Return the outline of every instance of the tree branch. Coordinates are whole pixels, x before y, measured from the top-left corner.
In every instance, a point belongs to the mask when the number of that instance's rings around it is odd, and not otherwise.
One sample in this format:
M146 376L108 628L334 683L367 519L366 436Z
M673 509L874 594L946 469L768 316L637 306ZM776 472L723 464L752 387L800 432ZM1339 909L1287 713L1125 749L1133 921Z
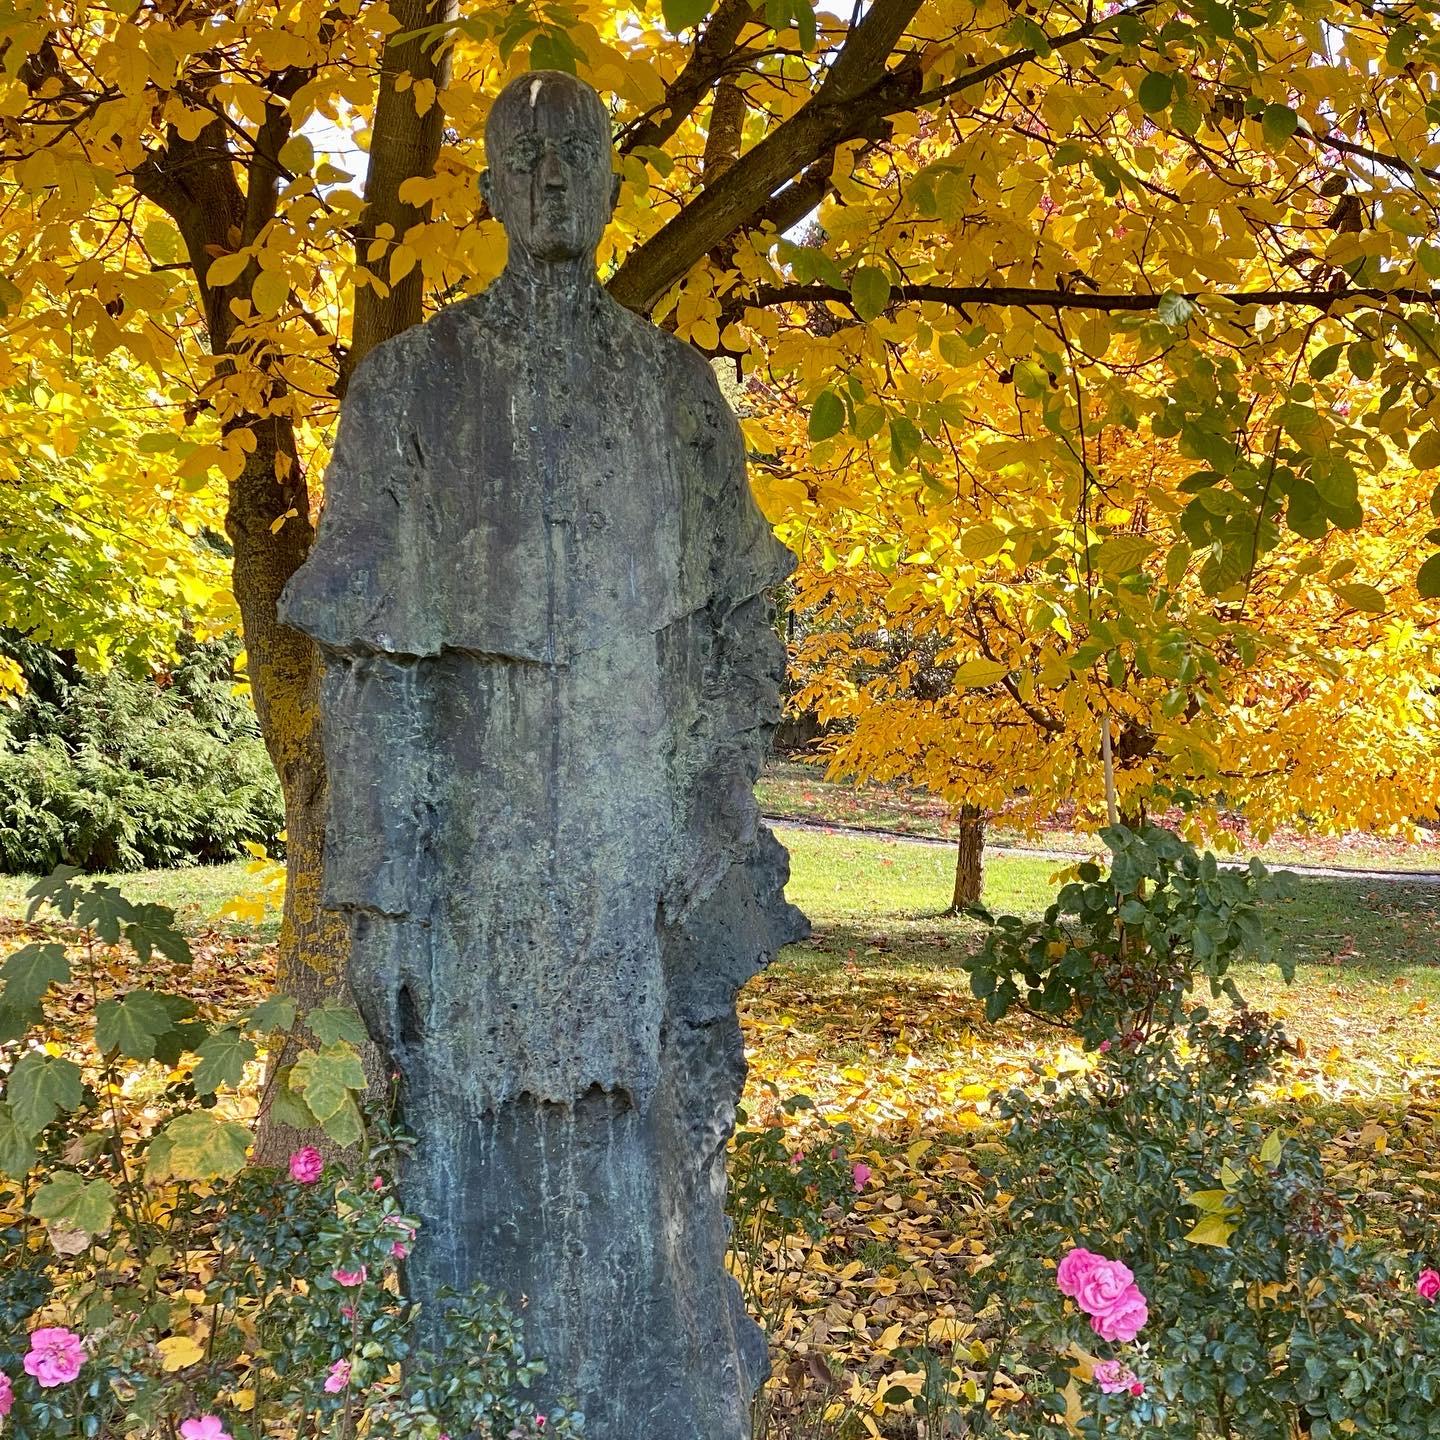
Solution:
M862 137L881 117L910 107L921 86L918 56L910 56L893 71L884 65L919 6L921 0L877 0L841 46L817 92L797 112L738 159L715 184L704 189L656 234L630 254L607 286L612 296L628 307L643 314L704 255L747 226L783 184L848 139Z
M1328 148L1364 159L1401 174L1412 175L1419 174L1440 182L1440 169L1430 168L1335 136L1320 136L1302 126L1296 129L1295 137L1321 148Z
M618 148L623 156L639 148L663 146L677 131L727 69L740 34L754 16L754 0L722 0L708 22L684 67L667 89L664 101L651 114L636 121L621 134Z
M131 173L137 192L169 214L184 238L205 313L212 354L221 354L226 347L235 323L228 306L230 289L211 287L206 279L211 258L209 248L232 249L239 243L247 205L234 171L234 159L224 122L217 118L207 123L194 140L184 140L172 126L162 148L151 152Z
M1194 304L1291 305L1325 312L1346 301L1363 300L1380 303L1391 301L1440 307L1440 289L1357 287L1336 290L1314 289L1110 294L1023 287L910 284L898 288L893 303L937 303L956 310L971 306L1004 306L1128 313L1155 312L1166 298L1181 298ZM724 320L736 319L748 308L765 308L777 304L831 302L851 307L850 291L834 286L798 283L758 286L747 296L735 295L725 307Z
M645 313L702 257L741 230L752 226L758 212L776 198L777 189L849 140L875 135L878 125L890 116L932 105L1038 58L1035 48L1025 47L979 66L930 91L924 91L918 54L906 55L894 70L885 67L919 6L919 0L876 0L843 42L814 97L739 159L718 182L697 194L660 231L630 253L607 287L614 298L639 313ZM1140 0L1117 15L1095 16L1049 42L1050 54L1091 39L1127 16L1139 15L1156 7L1160 0Z

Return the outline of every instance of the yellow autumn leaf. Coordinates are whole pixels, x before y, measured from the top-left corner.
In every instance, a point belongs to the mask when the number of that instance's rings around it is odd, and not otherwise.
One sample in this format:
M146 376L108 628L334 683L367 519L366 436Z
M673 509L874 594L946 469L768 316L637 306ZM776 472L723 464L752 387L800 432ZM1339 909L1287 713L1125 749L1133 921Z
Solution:
M992 685L1005 677L1009 672L1010 667L1002 662L979 658L966 661L956 667L953 678L955 686L960 689L976 688Z
M251 290L251 297L258 313L266 317L273 317L284 307L290 292L289 281L284 272L279 270L262 270L256 278Z
M1187 1243L1226 1248L1237 1225L1216 1214L1205 1214L1184 1237Z
M402 243L395 246L390 256L389 267L389 282L394 285L414 268L418 260L418 255L412 247Z
M168 1373L176 1372L201 1360L205 1354L203 1348L188 1336L170 1336L158 1342L157 1347L160 1353L163 1370Z
M244 250L220 256L211 261L205 273L205 283L211 288L222 288L232 283L241 276L249 262L250 258L249 252Z

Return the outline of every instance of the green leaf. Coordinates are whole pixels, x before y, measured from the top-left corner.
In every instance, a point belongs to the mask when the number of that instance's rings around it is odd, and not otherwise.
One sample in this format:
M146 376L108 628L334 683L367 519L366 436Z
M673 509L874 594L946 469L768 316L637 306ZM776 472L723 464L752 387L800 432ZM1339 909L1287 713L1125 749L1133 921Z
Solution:
M360 1016L353 1008L337 1002L327 1002L306 1013L305 1023L322 1045L334 1047L338 1042L346 1041L356 1045L364 1043L368 1038L368 1033Z
M1302 479L1292 482L1288 498L1286 517L1286 525L1296 533L1307 538L1316 539L1323 538L1328 528L1324 503L1316 486L1308 480Z
M125 937L136 952L142 962L149 962L153 952L157 951L178 964L189 966L192 962L192 955L187 941L175 926L175 912L169 907L151 903L132 906L133 919L125 928Z
M530 45L530 68L556 70L571 74L577 74L577 59L581 54L571 39L563 30L553 28L540 31Z
M292 1030L295 1023L297 1006L293 997L286 995L273 995L258 1004L242 1018L242 1026L265 1035Z
M118 889L104 882L95 882L88 888L78 893L75 905L75 916L80 924L92 930L103 943L114 945L120 942L122 926L134 919L135 910Z
M1171 76L1162 72L1150 71L1141 81L1137 91L1137 97L1142 108L1148 113L1154 114L1165 110L1171 102L1173 95L1173 82Z
M37 1152L32 1142L31 1134L17 1120L9 1104L0 1102L0 1172L17 1179L23 1178L33 1165L37 1157Z
M64 918L69 919L73 913L80 891L72 882L83 873L76 867L62 865L56 867L49 875L34 882L26 893L30 901L26 916L31 919L43 905L49 904Z
M1425 470L1440 467L1440 428L1432 428L1415 440L1410 449L1409 456L1411 463L1416 469Z
M96 1042L102 1053L114 1051L134 1060L148 1060L154 1058L157 1039L173 1028L173 1020L165 1005L153 992L137 989L117 999L101 1001L96 1010Z
M1160 297L1157 313L1159 320L1169 328L1180 328L1186 325L1194 312L1194 303L1181 293L1168 292Z
M1173 128L1185 134L1193 136L1198 134L1207 117L1196 100L1187 94L1181 96L1174 101L1170 109L1170 123Z
M706 17L714 6L715 0L662 0L662 13L666 27L672 34L697 25Z
M837 434L844 426L846 417L844 403L834 391L825 388L817 397L810 414L808 426L808 437L813 442L823 441Z
M326 1136L344 1149L360 1144L364 1134L363 1122L359 1108L353 1096L347 1096L346 1100L336 1112L324 1121L323 1129Z
M1026 398L1036 399L1046 394L1050 388L1051 375L1043 366L1032 360L1025 360L1016 364L1013 369L1012 380L1017 393Z
M1427 599L1440 598L1440 552L1427 558L1420 568L1416 580L1417 588L1421 597Z
M274 1085L269 1087L268 1114L275 1123L299 1130L308 1130L318 1126L319 1122L299 1094L291 1088L294 1066L287 1066L276 1072Z
M1388 599L1382 592L1373 586L1361 583L1344 583L1331 586L1336 595L1356 609L1372 613L1384 613L1388 607Z
M34 1136L44 1129L61 1109L68 1111L76 1109L82 1103L83 1091L80 1068L70 1060L32 1050L20 1058L10 1074L6 1090L6 1098L16 1121L27 1136Z
M1308 364L1308 373L1313 380L1321 380L1334 373L1338 367L1342 353L1346 348L1345 343L1335 343L1324 348L1311 358Z
M892 417L889 422L889 431L892 466L897 472L905 468L918 452L923 438L919 428L907 417L898 415Z
M195 1014L195 1006L187 997L156 991L155 998L165 1009L172 1023L170 1028L157 1038L153 1059L168 1066L174 1066L185 1051L194 1051L209 1032L209 1027L201 1021L189 1019Z
M880 268L862 265L853 275L851 287L852 300L857 314L866 321L872 321L882 313L889 301L891 287L887 274Z
M37 943L25 946L11 955L0 972L0 979L4 980L3 1003L18 1010L28 1010L41 1002L52 984L66 984L72 975L64 946L57 943Z
M1010 43L1033 50L1039 58L1048 58L1052 53L1053 48L1047 34L1035 21L1024 15L1020 15L1015 17L1006 34L1006 38Z
M103 1235L109 1231L114 1217L114 1192L111 1183L101 1177L87 1182L76 1171L60 1171L37 1190L31 1203L31 1213L42 1220L63 1223L79 1229L91 1236Z
M1165 569L1166 582L1173 587L1179 585L1185 576L1193 554L1189 546L1177 542L1166 556Z
M212 1110L202 1109L177 1116L154 1137L147 1156L146 1179L152 1181L170 1178L197 1181L230 1178L244 1168L252 1137L247 1127L237 1122L225 1121Z
M32 1027L42 1022L44 1018L43 1011L38 1004L26 1007L15 1007L0 1000L0 1045L22 1039Z
M304 1098L305 1103L322 1125L340 1111L352 1092L364 1092L366 1082L359 1054L352 1046L342 1041L319 1052L306 1052L297 1059L290 1078L290 1088Z
M1261 113L1261 125L1265 139L1274 147L1278 148L1294 135L1298 127L1298 116L1295 110L1288 106L1279 104L1268 104Z
M193 1072L192 1081L197 1092L203 1095L212 1093L222 1085L238 1086L243 1078L246 1065L256 1057L256 1046L232 1026L220 1029L206 1039L199 1047L197 1064Z

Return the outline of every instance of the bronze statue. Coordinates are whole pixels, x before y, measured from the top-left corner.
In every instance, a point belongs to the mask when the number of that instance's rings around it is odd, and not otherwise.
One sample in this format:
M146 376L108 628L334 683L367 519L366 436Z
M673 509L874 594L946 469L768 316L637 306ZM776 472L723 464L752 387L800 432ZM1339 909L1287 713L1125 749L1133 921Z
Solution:
M748 495L741 435L704 357L613 303L596 279L593 256L615 201L608 116L596 93L572 76L540 71L515 79L496 100L487 125L486 196L511 241L506 271L489 289L376 349L358 368L344 405L316 550L285 592L282 617L319 643L326 662L321 704L331 803L324 902L350 916L350 983L372 1032L403 1076L403 1122L419 1142L401 1185L407 1206L426 1222L407 1275L416 1298L483 1280L524 1306L533 1349L548 1362L547 1393L577 1398L598 1440L738 1440L765 1363L764 1345L724 1268L724 1157L744 1068L734 995L805 922L783 899L786 855L760 823L751 789L778 713L783 658L765 595L790 564Z

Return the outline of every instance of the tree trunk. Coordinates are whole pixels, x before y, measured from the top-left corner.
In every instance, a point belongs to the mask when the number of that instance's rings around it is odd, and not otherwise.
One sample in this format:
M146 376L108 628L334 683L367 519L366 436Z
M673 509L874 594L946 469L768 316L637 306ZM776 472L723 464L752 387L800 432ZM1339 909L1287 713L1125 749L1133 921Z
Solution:
M365 205L356 233L357 261L389 284L392 249L404 242L408 231L426 221L430 207L401 202L399 190L408 178L433 175L443 138L444 112L440 97L449 82L451 36L433 33L433 27L447 25L457 14L459 0L390 0L389 10L399 29L386 46L377 97L364 194ZM342 391L357 363L376 345L421 321L424 277L417 263L382 295L370 285L357 286L351 342L342 377ZM433 101L418 114L416 98L419 82L433 84ZM370 252L378 238L383 246L372 261ZM408 78L404 89L395 88L401 75Z
M323 1001L345 994L343 973L347 936L342 919L319 904L326 803L326 770L320 743L318 697L319 657L310 639L279 623L275 610L281 590L309 551L313 536L307 513L308 501L294 455L293 433L288 420L250 420L257 444L230 490L227 529L234 547L233 581L242 617L252 692L266 745L282 784L286 815L287 881L276 977L276 991L294 996L302 1014ZM297 1141L293 1132L262 1119L256 1150L258 1163L279 1164ZM274 530L275 521L292 509L298 511ZM282 1055L272 1057L272 1064L284 1064Z
M986 821L985 812L979 807L967 804L960 807L957 817L959 823L954 888L951 908L952 914L978 902L981 896L983 873L983 852Z

